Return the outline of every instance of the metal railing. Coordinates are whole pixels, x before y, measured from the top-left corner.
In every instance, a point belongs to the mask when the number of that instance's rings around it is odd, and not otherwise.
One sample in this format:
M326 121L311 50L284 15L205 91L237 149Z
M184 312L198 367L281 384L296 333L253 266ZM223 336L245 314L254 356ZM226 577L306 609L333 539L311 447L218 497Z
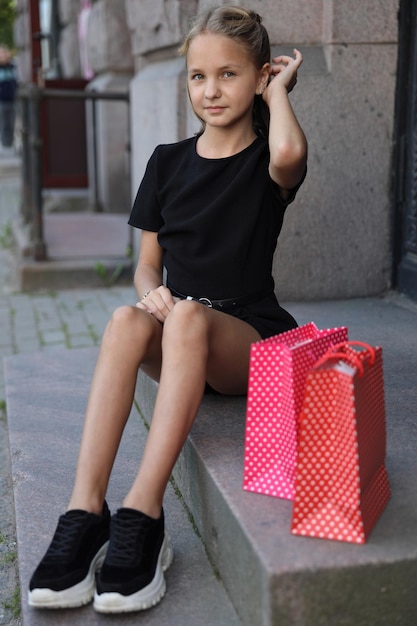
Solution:
M86 90L82 91L67 89L46 88L31 84L19 89L19 98L21 102L22 132L22 204L21 211L24 224L29 225L32 245L32 255L35 260L39 261L47 259L47 246L44 239L43 212L42 150L43 146L40 117L42 100L51 98L60 99L79 99L92 102L91 111L93 180L89 181L89 186L92 192L93 206L97 210L98 205L97 125L96 102L100 100L126 102L128 108L127 113L127 139L126 150L128 157L128 174L129 180L131 175L130 142L130 102L129 93L107 92L100 92L93 90Z

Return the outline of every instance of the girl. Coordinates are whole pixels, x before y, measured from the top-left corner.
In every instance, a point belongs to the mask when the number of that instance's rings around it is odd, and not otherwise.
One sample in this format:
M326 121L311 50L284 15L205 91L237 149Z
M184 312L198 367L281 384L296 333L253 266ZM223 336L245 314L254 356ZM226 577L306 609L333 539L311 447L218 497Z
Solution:
M203 126L197 136L176 144L158 146L150 159L128 223L143 230L135 282L140 299L138 305L117 308L105 332L91 388L72 496L66 514L60 517L53 541L30 581L29 603L38 607L71 607L90 602L94 593L94 573L98 570L93 608L105 613L141 610L158 603L165 591L164 571L172 562L172 549L164 530L163 496L174 465L191 428L206 389L227 395L246 394L251 343L297 326L293 318L279 306L273 291L272 261L286 206L292 201L306 171L307 144L288 99L302 61L300 52L270 60L269 38L257 13L235 7L213 8L195 22L180 51L186 56L188 92L193 109ZM131 408L139 367L160 383L147 442L137 476L121 507L111 519L104 497L115 456ZM167 282L163 285L163 267L167 273Z

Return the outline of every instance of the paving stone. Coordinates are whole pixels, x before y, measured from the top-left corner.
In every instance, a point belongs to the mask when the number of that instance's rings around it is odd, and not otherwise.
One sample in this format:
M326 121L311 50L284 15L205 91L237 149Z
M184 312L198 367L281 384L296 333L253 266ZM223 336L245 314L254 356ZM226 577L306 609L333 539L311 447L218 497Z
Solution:
M44 343L47 344L61 343L65 345L67 338L65 333L61 330L41 330L41 336Z
M69 343L71 348L77 348L94 347L96 344L95 340L91 336L90 334L84 334L82 335L71 335L69 339Z
M42 344L39 338L31 340L23 339L19 338L19 339L16 343L14 352L19 353L31 353L40 351L42 348Z

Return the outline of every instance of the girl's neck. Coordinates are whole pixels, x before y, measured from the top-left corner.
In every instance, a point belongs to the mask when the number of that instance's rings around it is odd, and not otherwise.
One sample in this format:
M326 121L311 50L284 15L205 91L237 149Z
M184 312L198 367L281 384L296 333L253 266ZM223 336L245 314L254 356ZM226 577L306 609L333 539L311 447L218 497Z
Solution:
M243 150L253 143L257 136L252 127L245 132L234 133L229 130L207 127L197 141L197 153L204 158L224 158L235 155Z

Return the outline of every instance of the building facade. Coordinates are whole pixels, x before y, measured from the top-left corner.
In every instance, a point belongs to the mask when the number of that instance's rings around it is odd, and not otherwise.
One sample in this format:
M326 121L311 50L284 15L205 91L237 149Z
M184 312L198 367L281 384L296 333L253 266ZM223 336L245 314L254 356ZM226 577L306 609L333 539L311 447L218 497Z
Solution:
M413 82L413 67L402 79L409 87L398 101L398 56L401 53L410 66L410 49L415 46L416 33L414 0L233 0L234 4L254 9L262 16L270 36L274 55L297 47L303 52L304 62L299 72L299 81L290 99L309 141L308 175L294 204L288 209L274 264L274 276L280 301L375 296L396 285L398 271L407 255L407 263L412 265L409 282L417 291L417 272L413 274L416 241L417 207L414 206L417 164L416 143L416 87L409 86ZM77 74L91 80L87 88L127 90L130 92L130 124L123 121L116 109L106 116L103 114L100 124L102 180L115 180L113 169L119 167L119 172L113 185L102 190L105 199L117 194L121 168L116 163L123 158L123 146L117 147L117 137L128 131L132 160L130 202L144 173L145 165L156 144L178 141L195 132L198 127L187 101L184 60L177 55L177 48L189 26L191 16L212 5L228 4L212 0L49 0L49 6L55 5L61 35L58 46L59 69L64 76L74 78ZM21 76L29 81L30 57L21 26ZM28 7L34 0L19 0L18 24L27 19ZM398 44L399 23L409 36L408 47L402 51ZM406 155L397 146L398 135L405 135ZM398 126L398 115L406 115L409 124ZM400 201L398 187L405 184Z

